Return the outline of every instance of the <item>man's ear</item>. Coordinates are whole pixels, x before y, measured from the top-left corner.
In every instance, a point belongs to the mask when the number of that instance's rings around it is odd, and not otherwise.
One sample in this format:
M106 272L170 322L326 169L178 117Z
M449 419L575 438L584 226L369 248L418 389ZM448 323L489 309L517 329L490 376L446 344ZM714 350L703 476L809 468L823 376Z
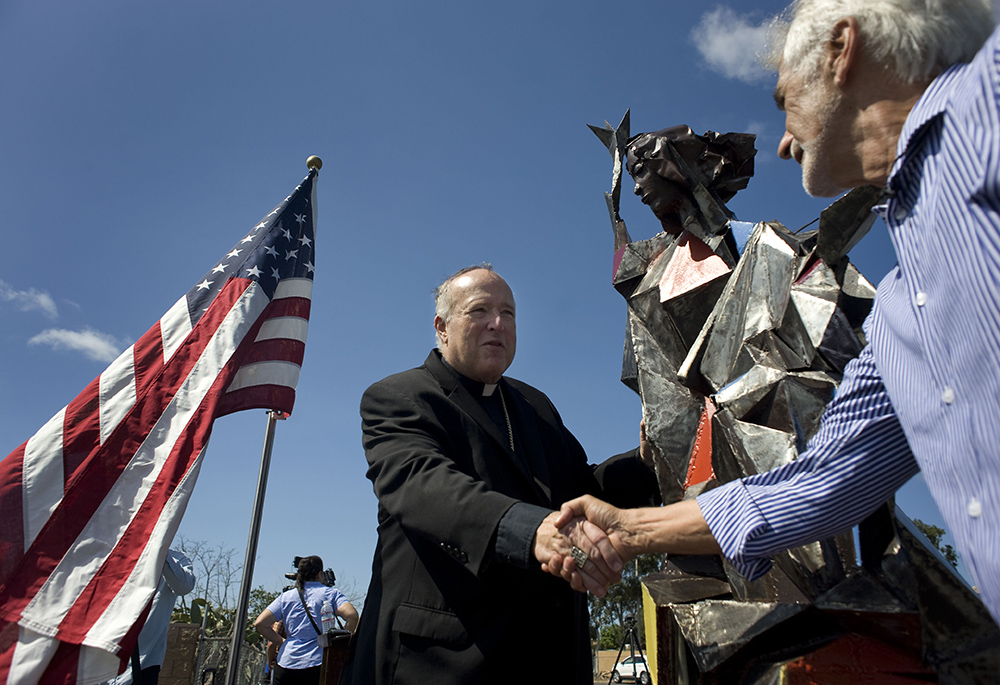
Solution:
M441 316L435 315L434 320L434 327L438 335L439 340L443 343L447 344L446 324L445 320Z
M853 17L844 17L837 21L831 30L830 39L827 46L827 55L825 65L835 84L842 87L846 84L853 68L856 64L860 57L861 41L858 21Z

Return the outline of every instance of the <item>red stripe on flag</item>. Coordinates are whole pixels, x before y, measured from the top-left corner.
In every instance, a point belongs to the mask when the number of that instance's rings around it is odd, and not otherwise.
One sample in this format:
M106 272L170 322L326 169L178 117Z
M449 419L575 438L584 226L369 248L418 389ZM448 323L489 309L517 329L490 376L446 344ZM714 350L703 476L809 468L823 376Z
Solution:
M11 666L14 652L18 642L19 632L19 628L16 623L0 620L0 683L8 683Z
M134 344L134 364L136 392L137 396L143 393L148 385L163 368L163 350L161 330L161 323L158 322Z
M311 300L307 298L297 297L292 297L274 300L270 305L264 316L267 318L291 316L302 318L308 320L311 308Z
M264 361L284 361L301 366L304 357L305 343L295 340L278 338L256 342L248 352L244 361L243 365Z
M117 655L120 657L119 674L126 670L132 655L136 648L139 634L144 626L152 607L152 597L150 601L142 611L137 620L120 641L120 651Z
M24 535L22 489L22 476L23 460L26 442L16 449L0 463L0 587L5 583L22 558L24 549Z
M289 410L293 407L295 398L295 390L286 386L266 385L253 386L229 393L220 402L216 417L248 409L273 409L286 412L285 407Z
M63 423L63 471L64 483L68 483L100 439L99 392L99 377L92 381L82 392L67 405Z
M74 685L77 681L77 676L79 669L79 659L82 649L80 645L64 643L59 644L49 663L39 684L44 685Z

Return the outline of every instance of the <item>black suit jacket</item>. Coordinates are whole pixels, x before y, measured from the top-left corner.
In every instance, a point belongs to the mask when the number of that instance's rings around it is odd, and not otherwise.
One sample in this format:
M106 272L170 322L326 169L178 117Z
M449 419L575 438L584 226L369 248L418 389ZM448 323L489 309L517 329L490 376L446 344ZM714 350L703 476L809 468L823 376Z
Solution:
M532 682L592 683L585 594L573 592L566 582L543 573L536 562L526 570L494 558L493 549L498 523L511 506L521 501L556 510L566 500L584 493L604 495L600 479L635 480L634 500L623 505L645 504L656 489L654 476L631 452L616 457L597 472L544 393L508 377L500 381L516 437L517 454L511 451L506 436L435 350L421 367L387 378L366 390L361 403L364 448L369 465L368 476L379 499L378 536L369 591L344 682L359 685L398 683L496 683L526 678ZM524 670L531 655L545 655L536 666L549 666L551 673Z

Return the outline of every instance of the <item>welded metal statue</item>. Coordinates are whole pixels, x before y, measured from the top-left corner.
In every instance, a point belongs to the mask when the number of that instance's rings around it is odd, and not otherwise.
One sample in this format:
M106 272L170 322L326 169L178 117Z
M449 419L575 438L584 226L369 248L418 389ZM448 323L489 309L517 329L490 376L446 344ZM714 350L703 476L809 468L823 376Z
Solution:
M857 188L822 212L817 230L793 233L777 222L742 223L724 205L753 176L754 135L736 133L695 135L686 125L630 137L628 112L617 127L591 128L606 145L614 161L612 190L606 195L615 241L613 286L627 299L628 317L622 381L641 395L647 434L657 451L657 475L664 502L676 501L735 478L768 470L794 459L815 431L848 363L865 345L861 324L873 305L874 287L848 262L847 253L871 227L880 190ZM972 590L891 501L852 532L779 554L771 571L760 580L748 582L720 557L666 557L662 571L644 578L648 652L657 683L742 683L813 682L895 682L995 682L1000 672L1000 631ZM652 210L664 230L648 240L633 242L619 213L623 166L635 179L635 192Z

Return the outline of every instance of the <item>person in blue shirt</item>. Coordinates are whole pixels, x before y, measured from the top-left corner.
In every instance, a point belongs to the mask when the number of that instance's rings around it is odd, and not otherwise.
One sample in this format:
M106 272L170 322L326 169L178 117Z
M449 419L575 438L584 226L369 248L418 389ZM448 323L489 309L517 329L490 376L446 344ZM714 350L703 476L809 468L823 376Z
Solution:
M831 536L857 523L921 471L987 608L1000 624L1000 354L1000 41L989 0L798 0L777 27L773 64L779 68L774 100L787 117L778 155L800 163L805 191L828 197L865 184L884 188L886 201L879 209L895 247L898 264L878 286L875 305L864 326L868 345L850 365L816 435L796 461L768 472L733 481L690 500L657 509L618 510L590 497L564 504L562 521L583 514L603 528L623 558L646 552L723 553L746 578L758 578L770 569L772 553ZM573 561L554 554L545 568L572 581L575 571Z
M263 637L280 647L273 682L277 685L318 685L324 649L318 645L318 636L321 629L321 611L324 601L329 601L336 615L344 620L347 630L354 632L360 616L355 608L338 589L323 584L323 562L319 556L308 556L299 560L295 580L295 587L282 593L256 618L254 626ZM278 620L282 622L286 636L279 635L273 627Z
M169 626L174 605L178 597L188 594L194 589L196 582L192 561L182 552L174 549L168 549L160 580L153 598L150 611L138 637L138 646L142 685L157 685L160 671L165 659ZM116 685L131 685L133 681L131 667L127 669L112 682Z

